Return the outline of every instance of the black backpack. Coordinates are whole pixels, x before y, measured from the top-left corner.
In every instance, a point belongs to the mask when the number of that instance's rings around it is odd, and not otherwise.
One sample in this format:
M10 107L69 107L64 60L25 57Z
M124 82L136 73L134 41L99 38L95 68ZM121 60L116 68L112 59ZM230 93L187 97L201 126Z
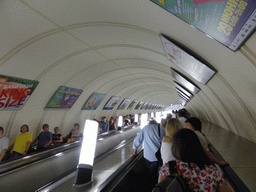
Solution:
M188 183L183 178L178 175L177 170L178 169L174 168L176 165L176 161L171 161L169 162L171 173L170 175L169 175L162 181L156 185L155 186L152 191L153 192L191 192L191 190L189 187Z

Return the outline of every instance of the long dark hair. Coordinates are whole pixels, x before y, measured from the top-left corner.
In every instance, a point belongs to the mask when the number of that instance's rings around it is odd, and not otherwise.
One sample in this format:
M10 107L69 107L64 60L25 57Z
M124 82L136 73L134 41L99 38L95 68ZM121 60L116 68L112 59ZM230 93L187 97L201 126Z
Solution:
M175 157L180 160L189 163L195 163L200 169L204 169L204 165L210 165L211 163L202 146L197 136L194 132L194 131L187 129L181 129L175 133L173 137L172 152L174 156Z

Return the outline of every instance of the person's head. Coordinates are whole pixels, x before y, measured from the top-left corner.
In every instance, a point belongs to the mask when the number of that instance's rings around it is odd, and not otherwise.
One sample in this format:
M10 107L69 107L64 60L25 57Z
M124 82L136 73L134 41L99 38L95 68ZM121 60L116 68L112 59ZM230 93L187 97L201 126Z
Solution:
M174 118L167 120L166 127L165 126L166 135L163 140L165 142L171 142L174 134L180 129L184 127L182 126L181 122L178 119Z
M74 126L75 129L79 129L79 124L77 123L75 123Z
M161 125L162 127L166 127L167 120L163 118L162 120L161 118Z
M112 123L114 123L114 117L111 117L109 122Z
M201 132L202 128L202 124L200 120L199 119L195 117L192 117L190 118L185 121L186 125L186 128L189 129L194 130L192 131L197 131Z
M2 127L0 127L0 135L2 136L4 132L4 128Z
M181 109L178 113L178 117L182 117L186 118L186 112L182 110Z
M172 115L171 114L167 114L166 119L167 120L171 119L172 117Z
M55 134L58 134L59 132L59 127L55 127L54 130Z
M25 124L21 126L20 131L22 133L29 132L29 128L28 125Z
M174 134L172 144L172 152L173 156L177 158L179 160L189 163L194 163L202 169L205 166L203 165L207 165L211 164L209 159L204 150L197 136L194 132L194 131L187 129L180 129Z
M156 120L152 119L149 121L149 124L157 124Z
M42 128L44 132L45 130L45 132L49 131L49 125L47 124L43 124Z

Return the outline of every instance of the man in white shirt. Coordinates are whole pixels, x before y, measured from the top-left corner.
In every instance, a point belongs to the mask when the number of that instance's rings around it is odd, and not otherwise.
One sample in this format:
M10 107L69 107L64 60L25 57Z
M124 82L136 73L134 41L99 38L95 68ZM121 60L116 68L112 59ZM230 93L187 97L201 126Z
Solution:
M8 148L9 144L9 140L8 138L3 136L4 131L3 127L0 127L0 162L1 162Z

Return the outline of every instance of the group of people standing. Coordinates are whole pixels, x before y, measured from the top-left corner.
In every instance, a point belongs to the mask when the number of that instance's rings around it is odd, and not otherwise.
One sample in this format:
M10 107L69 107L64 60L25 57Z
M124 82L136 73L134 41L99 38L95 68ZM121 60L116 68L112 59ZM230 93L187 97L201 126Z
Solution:
M209 151L208 147L209 143L202 132L202 125L200 120L196 117L192 117L185 111L186 116L182 116L183 110L178 113L178 118L171 118L171 116L167 116L167 118L162 120L160 126L155 120L151 120L148 125L142 128L136 137L133 144L133 151L131 155L132 157L137 155L137 151L141 144L144 143L144 158L152 180L150 181L154 185L163 181L170 173L176 173L184 179L188 185L191 191L206 191L210 192L215 191L233 191L225 182L223 175L215 165L224 165L229 163L225 161L220 161ZM159 160L156 155L156 153L160 148L163 165L160 165ZM184 124L179 119L180 117Z
M101 121L99 123L99 129L100 129L99 133L102 133L115 130L118 130L118 121L119 117L111 117L109 121L108 122L106 117L101 117ZM134 115L125 115L127 116L123 116L123 125L121 126L128 126L133 124L134 122Z
M20 131L21 133L15 137L11 145L9 147L9 140L7 137L3 136L4 131L4 127L0 127L0 163L2 160L13 159L22 156L26 156L29 151L31 146L35 143L37 143L36 150L34 151L38 152L46 150L55 147L60 146L61 143L66 142L68 141L71 137L73 141L78 140L80 139L81 135L79 128L79 124L75 123L73 128L67 136L63 138L61 134L60 135L60 131L59 127L55 127L54 130L54 134L52 134L49 130L49 125L44 123L42 127L43 131L33 140L32 141L32 136L29 132L29 126L25 124L21 126ZM8 152L10 153L7 157L6 153Z

